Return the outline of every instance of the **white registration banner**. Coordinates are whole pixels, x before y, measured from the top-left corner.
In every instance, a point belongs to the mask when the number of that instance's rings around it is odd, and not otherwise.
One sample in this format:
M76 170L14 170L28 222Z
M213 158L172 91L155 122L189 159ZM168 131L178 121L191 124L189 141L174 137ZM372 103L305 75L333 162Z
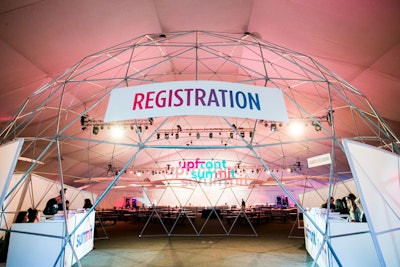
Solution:
M288 117L282 91L278 88L269 88L245 84L211 81L177 81L173 82L158 83L135 86L123 88L119 88L112 90L104 120L106 122L169 116L196 115L234 117L260 119L273 121L288 122Z

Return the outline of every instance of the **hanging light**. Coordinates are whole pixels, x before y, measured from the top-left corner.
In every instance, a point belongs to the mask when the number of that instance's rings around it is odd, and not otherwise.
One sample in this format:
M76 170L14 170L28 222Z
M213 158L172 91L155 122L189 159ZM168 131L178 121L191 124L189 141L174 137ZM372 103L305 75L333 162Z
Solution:
M315 131L321 131L321 125L320 124L313 121L312 124L312 126L314 126Z
M93 126L93 127L92 131L94 135L97 135L99 132L99 127L97 126Z
M288 126L289 126L289 130L290 132L293 136L297 136L301 135L304 131L304 124L297 120L293 120L295 121L291 121Z
M274 132L275 132L277 128L276 123L271 123L270 128L271 131Z
M118 127L112 127L111 129L111 133L114 138L121 138L123 136L124 132L122 128L123 127L116 126Z

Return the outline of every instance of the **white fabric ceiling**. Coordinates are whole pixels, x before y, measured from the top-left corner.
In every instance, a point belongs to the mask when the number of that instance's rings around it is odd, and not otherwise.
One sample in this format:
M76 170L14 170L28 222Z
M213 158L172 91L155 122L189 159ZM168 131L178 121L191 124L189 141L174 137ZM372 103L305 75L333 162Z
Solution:
M2 1L0 8L0 88L1 92L0 119L1 129L16 113L18 108L27 97L84 57L112 46L145 34L174 32L188 30L198 30L233 33L241 33L248 32L257 33L262 39L290 49L304 53L314 58L351 84L368 97L373 105L398 135L400 131L400 108L397 103L400 97L400 2L396 1L317 1L256 1L206 0L192 1L182 0L176 1L148 0L136 1L13 1Z

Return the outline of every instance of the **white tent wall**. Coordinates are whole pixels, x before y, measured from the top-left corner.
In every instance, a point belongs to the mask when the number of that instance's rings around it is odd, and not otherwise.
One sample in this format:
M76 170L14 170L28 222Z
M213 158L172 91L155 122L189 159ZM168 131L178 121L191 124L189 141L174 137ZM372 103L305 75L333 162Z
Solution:
M399 155L371 146L350 140L343 140L345 150L355 177L354 181L360 193L360 198L374 242L376 251L379 257L382 266L400 266L400 199L399 201L400 186L399 182L400 176L400 159Z
M328 198L329 192L329 186L324 187L299 194L299 202L302 206L304 208L320 207L323 203L325 203ZM346 196L350 193L352 193L358 196L357 189L354 182L354 179L350 179L345 181L332 184L331 192L332 198L336 199L340 198L341 199Z
M239 187L225 188L217 186L200 186L195 189L191 189L175 187L155 189L153 188L142 188L132 189L132 187L120 188L114 188L109 191L101 201L97 208L98 210L105 209L119 209L125 207L125 200L133 198L137 199L137 205L148 207L152 205L165 206L195 206L200 207L230 205L240 205L242 197L246 201L247 206L264 205L268 205L275 204L278 196L287 195L277 186L272 186L254 187L252 190L247 187ZM290 187L290 193L296 197L305 190L300 187ZM99 196L104 192L93 187L93 192ZM292 202L288 196L289 206L294 206L293 200Z
M20 153L24 139L18 139L11 142L4 144L0 146L0 206L2 205L7 193L8 187L17 162L17 159Z
M20 181L24 174L14 174L10 182L9 191L16 187L9 197L5 199L3 207L4 210L3 217L1 217L0 225L1 229L8 229L11 225L18 211L25 211L31 208L37 209L38 211L42 212L46 204L47 200L58 195L60 193L61 185L59 182L45 178L35 174L26 176L20 183ZM67 189L66 199L70 201L70 210L82 208L84 204L84 199L87 198L91 199L93 203L97 199L97 195L89 192L66 185L63 186ZM0 234L4 235L4 231Z

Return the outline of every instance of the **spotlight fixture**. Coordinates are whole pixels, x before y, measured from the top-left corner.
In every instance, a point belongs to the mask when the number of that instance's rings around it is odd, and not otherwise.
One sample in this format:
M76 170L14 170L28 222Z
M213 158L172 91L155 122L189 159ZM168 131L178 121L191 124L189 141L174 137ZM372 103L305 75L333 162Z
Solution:
M274 132L276 131L277 127L275 123L271 123L270 128L271 131Z
M334 110L329 110L326 117L327 121L330 127L331 125L332 127L333 120L332 122L333 118L333 114Z
M82 115L80 120L82 128L81 128L84 132L87 128L87 125L86 125L88 121L88 119L87 121L88 116L89 115L86 114Z
M179 134L177 132L175 135L175 139L179 139Z
M169 133L165 133L165 139L169 139Z
M157 136L157 140L160 139L160 133L157 133L156 136Z
M209 138L213 138L213 133L209 133Z
M153 118L148 118L148 120L151 126L152 124L153 126Z
M87 121L86 119L88 118L88 114L85 114L81 116L81 126L85 126L85 125Z
M231 133L229 134L231 139L233 139L233 134L234 136L233 132L229 132Z
M94 135L97 135L99 132L99 127L97 126L93 126L93 127L92 131Z
M197 133L196 136L197 139L201 138L200 137L200 133Z
M243 132L240 133L241 137L245 138L243 137L245 137L245 133Z
M312 126L314 126L315 131L321 131L321 125L319 123L313 122L312 121Z
M182 127L179 125L177 125L178 132L182 132Z

